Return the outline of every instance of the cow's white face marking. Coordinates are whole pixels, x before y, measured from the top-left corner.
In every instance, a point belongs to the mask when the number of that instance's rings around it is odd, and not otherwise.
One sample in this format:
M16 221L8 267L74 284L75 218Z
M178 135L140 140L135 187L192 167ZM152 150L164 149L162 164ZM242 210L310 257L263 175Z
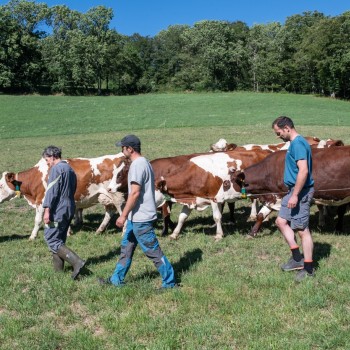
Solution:
M113 165L113 175L111 180L108 186L108 190L112 193L115 193L121 185L122 184L117 184L117 180L118 174L122 171L125 166L125 164L123 161L118 168L116 165Z

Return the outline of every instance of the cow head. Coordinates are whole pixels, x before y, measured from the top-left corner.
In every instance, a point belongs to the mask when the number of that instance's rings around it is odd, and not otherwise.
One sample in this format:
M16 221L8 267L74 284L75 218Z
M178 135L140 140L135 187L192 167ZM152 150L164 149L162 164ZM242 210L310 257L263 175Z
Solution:
M4 172L1 179L0 180L0 203L10 200L16 196L16 186L20 187L21 183L15 179L15 173Z
M243 171L237 171L236 169L232 168L229 169L230 179L231 181L234 189L238 192L240 192L242 188L242 187L246 187L247 185L245 182L245 175Z
M167 188L166 181L162 175L159 181L158 179L155 184L155 189L163 193L167 193Z
M333 147L344 146L344 144L342 140L337 140L330 139L326 140L326 147Z
M114 165L113 176L110 182L108 187L108 191L112 193L116 193L117 191L125 193L127 192L128 185L127 182L128 174L131 162L126 159L122 161L118 167Z

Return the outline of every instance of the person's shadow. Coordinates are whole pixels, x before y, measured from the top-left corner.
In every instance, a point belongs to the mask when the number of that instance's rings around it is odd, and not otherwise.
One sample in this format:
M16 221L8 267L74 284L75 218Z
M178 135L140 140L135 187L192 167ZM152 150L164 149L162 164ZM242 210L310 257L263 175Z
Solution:
M187 251L180 259L180 260L172 264L175 274L175 278L177 283L181 283L181 279L182 275L188 271L195 265L199 262L202 261L202 256L203 254L202 250L197 248L191 251ZM146 272L139 275L134 280L138 280L146 278L150 278L154 279L159 277L159 275L158 271L154 271L150 272Z
M29 235L25 235L13 234L14 235L2 236L0 238L0 243L9 241L28 239L29 237Z
M316 270L317 270L319 266L319 262L323 259L329 258L331 250L331 246L329 243L315 242L314 243L314 249L313 254L314 266Z

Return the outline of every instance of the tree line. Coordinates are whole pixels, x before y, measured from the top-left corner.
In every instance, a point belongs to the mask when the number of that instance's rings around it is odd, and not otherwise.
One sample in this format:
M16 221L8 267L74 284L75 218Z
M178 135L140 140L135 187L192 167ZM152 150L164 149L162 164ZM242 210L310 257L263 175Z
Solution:
M350 11L334 17L328 16L316 11L289 16L283 25L278 22L248 26L243 22L203 20L192 25L172 25L152 37L138 35L126 36L109 27L114 15L112 9L99 5L84 13L73 10L64 5L49 7L44 3L21 0L12 0L0 7L0 92L93 93L132 94L165 91L233 91L237 90L256 91L281 91L297 93L308 93L345 98L350 98Z

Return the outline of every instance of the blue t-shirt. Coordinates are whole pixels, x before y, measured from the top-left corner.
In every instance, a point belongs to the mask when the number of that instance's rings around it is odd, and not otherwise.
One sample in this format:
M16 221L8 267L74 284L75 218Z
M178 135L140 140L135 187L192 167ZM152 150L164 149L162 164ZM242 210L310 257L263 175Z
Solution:
M307 160L308 168L308 175L304 187L309 187L313 185L314 181L312 177L312 157L311 148L308 143L302 136L298 135L292 142L291 140L290 146L287 151L285 160L284 181L285 185L289 187L295 186L297 176L299 169L297 165L297 161L302 160Z

